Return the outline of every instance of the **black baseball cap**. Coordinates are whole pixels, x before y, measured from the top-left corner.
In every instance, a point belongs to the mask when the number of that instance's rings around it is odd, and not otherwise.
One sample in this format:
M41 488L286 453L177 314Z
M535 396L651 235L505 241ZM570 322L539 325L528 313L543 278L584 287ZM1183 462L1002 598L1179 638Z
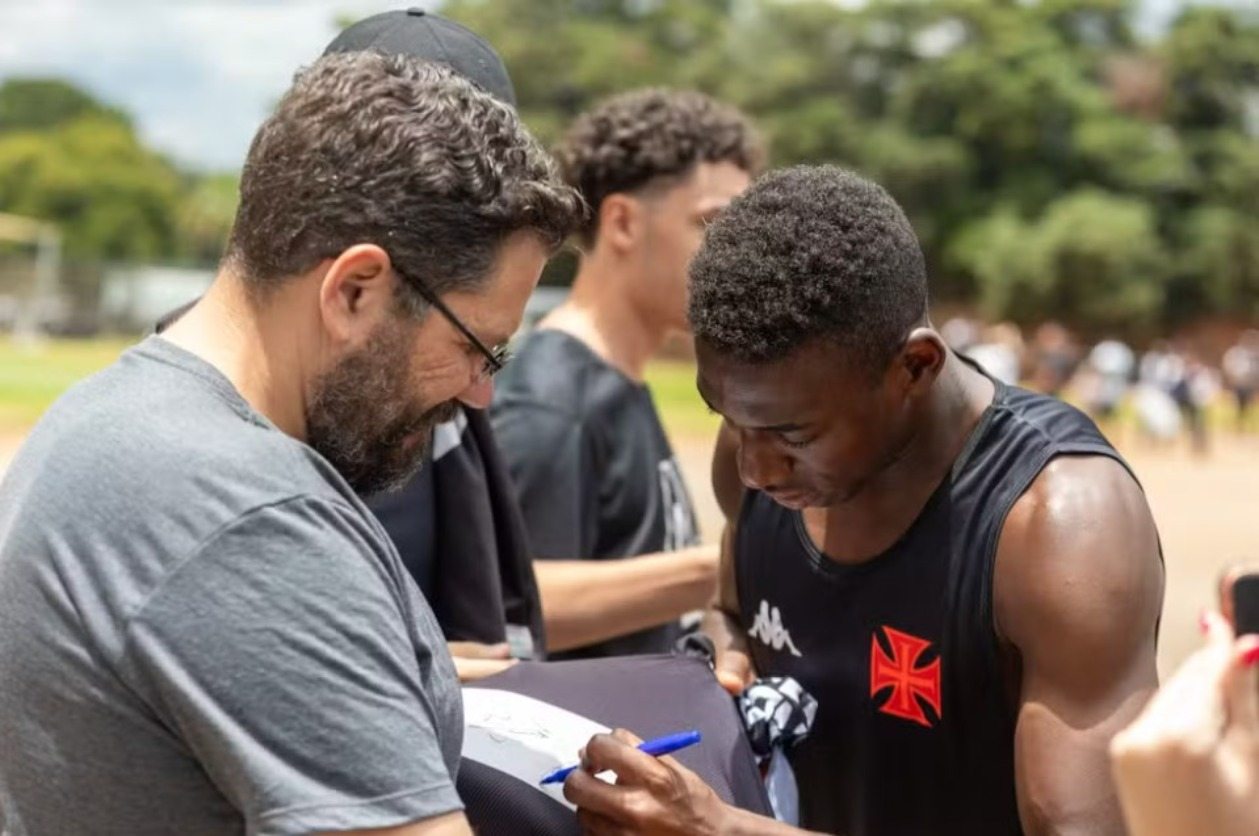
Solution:
M374 51L386 54L408 55L430 61L443 63L493 96L514 107L516 103L514 88L502 60L486 40L460 24L418 8L380 13L362 20L345 29L329 44L323 53Z

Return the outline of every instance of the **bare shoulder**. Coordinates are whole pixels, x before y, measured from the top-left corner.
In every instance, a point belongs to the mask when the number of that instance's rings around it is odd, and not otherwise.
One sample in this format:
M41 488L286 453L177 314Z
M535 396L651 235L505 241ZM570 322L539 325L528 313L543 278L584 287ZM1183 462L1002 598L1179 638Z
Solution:
M998 633L1027 657L1058 657L1062 663L1085 669L1090 666L1080 654L1092 654L1099 665L1115 663L1142 648L1151 648L1162 602L1163 570L1156 527L1143 491L1122 463L1105 456L1062 456L1049 463L1010 510L998 542L993 597Z

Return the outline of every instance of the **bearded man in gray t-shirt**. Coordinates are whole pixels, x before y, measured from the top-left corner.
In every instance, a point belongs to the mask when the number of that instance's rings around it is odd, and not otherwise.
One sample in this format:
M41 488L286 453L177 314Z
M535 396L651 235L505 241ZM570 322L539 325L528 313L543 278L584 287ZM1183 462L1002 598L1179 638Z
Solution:
M421 458L431 430L459 402L478 409L488 405L500 345L514 332L546 258L574 226L580 204L511 109L445 68L408 58L358 53L325 57L303 73L256 135L242 175L240 205L222 268L207 296L160 337L152 337L64 396L38 424L0 485L0 830L7 834L281 834L374 829L391 834L468 833L454 785L463 728L457 682L441 633L390 542L356 496L407 478Z

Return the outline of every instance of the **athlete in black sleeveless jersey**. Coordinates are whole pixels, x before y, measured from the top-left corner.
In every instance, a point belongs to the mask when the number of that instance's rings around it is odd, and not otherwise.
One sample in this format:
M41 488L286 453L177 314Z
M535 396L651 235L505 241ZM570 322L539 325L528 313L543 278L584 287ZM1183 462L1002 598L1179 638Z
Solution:
M1155 645L1164 580L1157 534L1142 491L1122 460L1084 415L1058 401L1001 384L950 352L927 321L925 266L916 237L898 206L882 189L838 168L796 168L765 177L713 224L691 269L690 319L697 338L700 394L724 419L713 479L728 517L719 603L705 625L719 647L718 676L736 691L754 675L794 675L820 702L813 734L790 755L800 788L802 826L851 836L906 834L1121 834L1123 825L1108 771L1107 744L1156 686ZM577 774L568 787L593 832L775 832L792 830L727 809L686 770L641 756L620 740L601 736L586 749L589 769L615 768L615 788Z

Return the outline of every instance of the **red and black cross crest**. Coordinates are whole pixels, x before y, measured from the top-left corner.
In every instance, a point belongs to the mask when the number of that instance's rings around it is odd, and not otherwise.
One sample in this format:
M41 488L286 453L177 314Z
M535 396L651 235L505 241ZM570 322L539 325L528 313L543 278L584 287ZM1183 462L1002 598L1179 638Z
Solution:
M890 696L878 709L884 713L931 727L942 717L941 705L940 658L918 668L918 660L931 646L930 642L884 625L881 629L891 650L890 656L883 650L877 629L872 637L870 671L870 694L872 698L885 689L891 688ZM923 709L924 705L933 709L935 720L930 719Z

